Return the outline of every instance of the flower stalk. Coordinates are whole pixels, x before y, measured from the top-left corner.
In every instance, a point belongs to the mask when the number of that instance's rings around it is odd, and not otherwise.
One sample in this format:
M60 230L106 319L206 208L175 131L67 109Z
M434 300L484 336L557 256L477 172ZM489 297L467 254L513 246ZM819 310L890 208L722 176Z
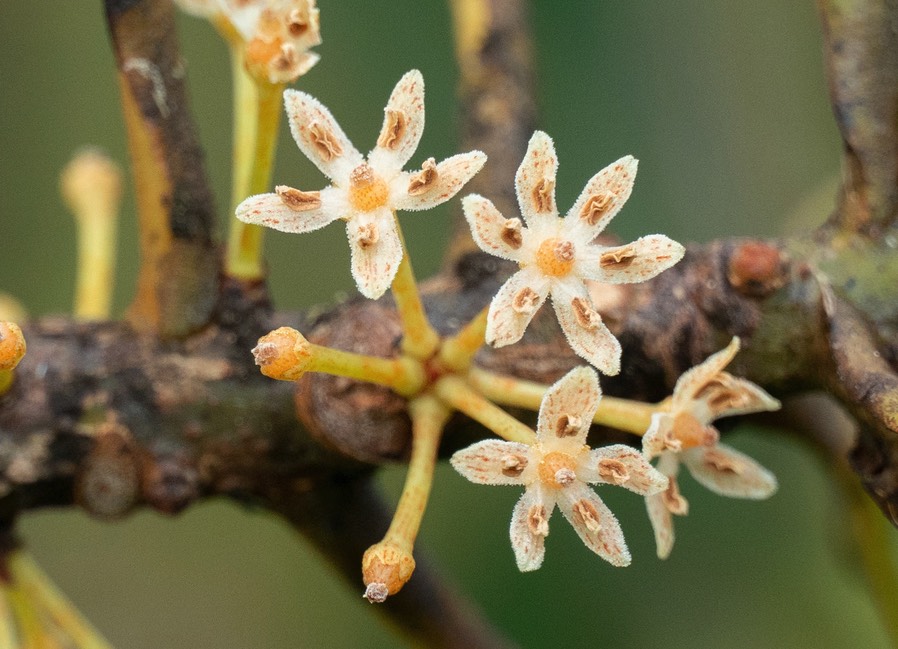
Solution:
M396 224L402 246L403 255L391 288L402 324L403 334L401 346L403 351L416 358L422 360L429 358L439 346L439 337L427 318L412 267L410 258L397 219Z
M476 316L454 335L446 339L441 346L439 356L444 366L456 371L464 371L468 368L479 350L485 343L485 336L489 307L487 306L479 312Z
M434 392L444 403L474 419L502 438L509 441L527 444L532 444L535 440L535 434L531 429L485 398L481 394L462 379L454 375L447 375L438 380L434 385Z

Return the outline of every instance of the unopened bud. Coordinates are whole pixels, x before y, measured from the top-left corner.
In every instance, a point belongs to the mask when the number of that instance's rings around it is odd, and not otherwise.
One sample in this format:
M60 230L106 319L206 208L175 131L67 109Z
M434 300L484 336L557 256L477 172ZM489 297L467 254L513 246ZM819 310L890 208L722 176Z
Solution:
M260 338L257 345L252 351L256 363L264 375L274 379L292 381L298 380L308 368L311 362L313 353L311 343L298 331L289 327L281 327Z
M93 218L117 218L122 190L122 173L118 165L98 149L91 149L82 150L70 161L61 174L61 192L67 206L78 219Z
M365 552L362 563L363 580L366 586L365 598L372 603L383 603L389 595L395 595L410 579L415 567L415 561L411 554L395 544L383 541L372 546Z

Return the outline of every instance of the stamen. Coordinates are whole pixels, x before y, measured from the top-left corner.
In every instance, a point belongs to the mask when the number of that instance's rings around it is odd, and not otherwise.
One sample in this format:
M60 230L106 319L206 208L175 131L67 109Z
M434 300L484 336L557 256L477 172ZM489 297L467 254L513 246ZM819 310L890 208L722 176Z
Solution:
M555 183L553 179L543 177L535 186L532 191L532 197L536 213L554 213L556 210L554 203L554 191Z
M422 164L422 170L411 176L407 192L411 196L417 196L425 194L437 185L438 174L434 158L429 158Z
M544 506L537 504L530 507L527 518L528 528L532 535L548 536L549 530L548 524L547 511Z
M583 525L592 533L597 533L601 531L602 527L599 521L599 516L597 511L593 504L586 500L579 500L574 504L573 509L575 516L579 518Z
M503 475L510 477L517 477L521 475L528 464L528 460L525 456L512 454L508 454L503 457L501 461Z
M521 248L523 241L521 220L517 218L505 219L502 226L502 230L500 235L501 239L513 249L517 249Z
M611 207L613 196L609 191L593 195L587 200L582 209L580 215L591 227L597 224L605 215Z
M512 301L512 308L518 313L523 315L532 313L538 308L540 297L538 293L529 287L524 287L516 294Z
M391 150L396 150L401 142L408 123L408 116L403 110L385 110L385 120L382 132L377 142L377 146Z
M744 467L735 459L715 449L710 449L705 452L703 461L708 466L718 471L735 475L741 475L744 471Z
M368 223L360 226L356 234L356 240L359 246L363 249L368 249L375 245L379 240L379 231L375 223Z
M582 428L583 422L581 418L573 415L564 414L558 418L555 427L556 436L560 438L569 437L577 435Z
M300 212L309 211L321 207L320 191L305 192L288 186L276 186L275 191L284 204L294 211Z
M680 494L677 481L674 477L669 477L668 488L660 495L666 507L672 514L682 516L688 514L688 501Z
M613 249L608 251L601 255L599 262L600 267L604 269L624 269L631 265L637 257L635 249L632 245L622 247Z
M320 156L326 161L330 161L343 154L342 146L333 132L326 126L316 121L312 121L309 126L309 133L312 143L316 148Z
M630 478L630 474L628 469L624 463L618 460L611 458L601 458L598 463L598 473L606 482L620 486L627 482Z
M579 326L587 330L593 330L598 329L602 322L601 317L592 307L586 299L578 297L574 297L571 301L571 306L576 320Z

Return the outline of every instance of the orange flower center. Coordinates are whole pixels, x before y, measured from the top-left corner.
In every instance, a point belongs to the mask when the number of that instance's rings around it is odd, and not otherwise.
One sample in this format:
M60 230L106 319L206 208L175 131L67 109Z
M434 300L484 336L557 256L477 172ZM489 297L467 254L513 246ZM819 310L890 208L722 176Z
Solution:
M716 430L711 426L704 425L700 422L691 414L687 412L680 412L675 416L672 429L673 437L680 442L681 446L679 450L684 450L701 446L713 444L718 440L719 436Z
M576 477L575 471L577 464L576 459L566 453L558 452L550 452L544 456L538 467L538 477L543 484L549 487L558 489L566 486L573 482Z
M363 163L352 171L350 175L349 200L353 207L362 212L368 212L384 206L387 202L389 191L387 185L380 177L376 175L367 163Z
M541 243L536 254L536 264L542 273L549 276L560 277L567 275L573 268L575 260L575 246L569 241L558 238L548 238Z

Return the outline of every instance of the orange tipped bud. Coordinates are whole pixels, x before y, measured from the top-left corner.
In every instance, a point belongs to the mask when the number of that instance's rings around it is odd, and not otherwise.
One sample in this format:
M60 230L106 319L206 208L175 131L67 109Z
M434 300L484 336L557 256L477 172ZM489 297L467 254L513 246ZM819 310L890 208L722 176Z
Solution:
M14 369L24 356L26 352L26 343L21 330L15 323L0 321L0 371L8 371Z
M382 541L372 546L365 552L362 563L363 580L366 586L365 598L372 603L383 603L389 595L395 595L410 579L415 567L415 561L411 554L395 544Z
M274 379L292 381L298 380L305 372L309 368L313 355L312 345L296 330L289 327L281 327L260 338L257 345L252 351L256 363L264 375Z

